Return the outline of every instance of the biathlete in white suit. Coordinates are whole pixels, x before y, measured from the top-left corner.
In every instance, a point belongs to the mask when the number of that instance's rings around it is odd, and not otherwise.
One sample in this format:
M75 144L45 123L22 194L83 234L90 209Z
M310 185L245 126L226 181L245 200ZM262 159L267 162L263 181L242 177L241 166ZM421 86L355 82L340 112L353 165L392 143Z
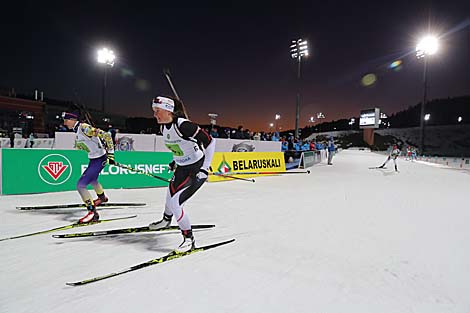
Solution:
M112 139L109 133L85 123L79 122L79 113L73 113L63 112L62 116L65 126L76 134L75 139L75 148L82 150L88 153L89 163L87 168L80 178L77 184L77 189L82 199L86 205L88 211L86 215L77 222L80 223L99 222L99 215L96 210L96 207L108 201L108 198L105 196L103 187L98 181L99 174L106 164L115 164L114 151L114 147ZM88 184L92 186L96 193L98 198L94 201L91 195L87 188Z
M182 252L190 250L195 247L195 242L191 227L189 217L183 206L188 199L192 197L208 178L208 173L215 148L215 141L206 131L202 129L196 124L187 119L186 111L181 101L167 97L159 96L154 99L152 104L153 114L161 128L162 133L165 145L173 154L173 160L170 164L170 170L174 170L174 175L171 180L167 191L165 207L162 220L149 224L150 229L158 229L170 226L173 216L178 224L183 236L183 243L175 250Z
M397 159L400 154L400 150L399 150L397 145L393 145L393 147L386 161L380 166L377 168L385 168L386 164L391 160L393 160L395 169L398 173L397 164Z

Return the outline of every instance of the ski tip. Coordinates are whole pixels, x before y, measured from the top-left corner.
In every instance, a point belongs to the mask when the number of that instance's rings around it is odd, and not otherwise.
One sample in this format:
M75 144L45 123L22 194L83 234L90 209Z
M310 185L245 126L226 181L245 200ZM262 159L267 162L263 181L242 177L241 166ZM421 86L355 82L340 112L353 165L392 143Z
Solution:
M217 225L213 224L194 224L196 225L192 225L192 229L202 229L213 228ZM178 227L177 225L176 227Z
M77 286L81 284L77 283L67 282L66 285L71 286Z
M307 174L310 174L310 170L307 170Z
M235 241L235 238L233 238L228 240L227 240L220 243L221 245L231 243Z

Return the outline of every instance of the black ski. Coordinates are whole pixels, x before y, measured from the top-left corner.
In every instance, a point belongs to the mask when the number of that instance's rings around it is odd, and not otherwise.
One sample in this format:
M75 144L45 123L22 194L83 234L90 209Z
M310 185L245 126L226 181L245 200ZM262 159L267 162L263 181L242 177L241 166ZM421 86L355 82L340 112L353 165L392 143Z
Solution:
M42 231L32 233L21 235L5 238L0 239L0 241L3 241L13 239L21 238L30 236L43 234L52 232L56 231L65 230L78 227L88 226L97 224L107 222L126 219L134 218L138 215L134 215L130 216L122 217L109 219L99 220L98 222L82 223L75 223L63 226L50 229Z
M125 234L147 232L155 232L155 231L159 232L179 230L179 228L176 224L172 226L169 226L161 229L155 230L151 230L148 226L138 227L123 228L119 229L107 230L91 232L76 233L66 234L62 234L52 235L52 237L57 238L77 238L84 237L101 236L121 234ZM203 225L192 225L192 229L206 229L216 227L210 224L206 225L202 224Z
M36 206L17 206L16 209L21 210L42 210L53 209L74 208L82 208L87 206L83 203L77 203L73 204L50 205ZM142 206L146 206L146 203L103 203L97 207L98 209L104 207L127 207Z
M113 277L143 268L153 265L164 263L164 262L183 257L188 255L207 250L223 245L230 243L235 241L235 239L224 241L213 244L195 248L186 252L179 252L173 251L162 257L150 260L127 268L113 273L84 280L70 283L66 283L66 285L73 286L78 286L87 284L106 279Z

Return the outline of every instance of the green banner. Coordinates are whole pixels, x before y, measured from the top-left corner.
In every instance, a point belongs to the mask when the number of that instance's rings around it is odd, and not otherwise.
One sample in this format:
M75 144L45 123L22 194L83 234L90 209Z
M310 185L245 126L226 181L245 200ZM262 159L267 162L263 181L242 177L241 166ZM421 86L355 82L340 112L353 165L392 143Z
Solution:
M52 192L75 190L77 182L87 166L89 161L84 151L70 150L10 149L2 149L2 194L18 194ZM118 163L158 176L168 179L173 175L168 172L168 165L172 159L172 154L168 152L150 152L116 151L115 158ZM99 180L105 189L124 188L134 188L168 186L166 182L141 174L124 169L120 167L107 165L100 174Z

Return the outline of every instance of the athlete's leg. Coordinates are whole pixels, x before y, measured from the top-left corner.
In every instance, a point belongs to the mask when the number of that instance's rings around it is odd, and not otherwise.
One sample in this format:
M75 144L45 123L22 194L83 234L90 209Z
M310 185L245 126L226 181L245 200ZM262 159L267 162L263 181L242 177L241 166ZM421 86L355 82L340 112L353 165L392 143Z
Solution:
M91 159L87 168L80 178L77 184L77 189L84 202L88 204L88 203L93 203L93 201L90 193L87 189L87 185L92 184L93 188L96 184L100 185L97 180L100 173L104 166L103 163L103 157L96 159ZM102 191L102 186L101 189Z

